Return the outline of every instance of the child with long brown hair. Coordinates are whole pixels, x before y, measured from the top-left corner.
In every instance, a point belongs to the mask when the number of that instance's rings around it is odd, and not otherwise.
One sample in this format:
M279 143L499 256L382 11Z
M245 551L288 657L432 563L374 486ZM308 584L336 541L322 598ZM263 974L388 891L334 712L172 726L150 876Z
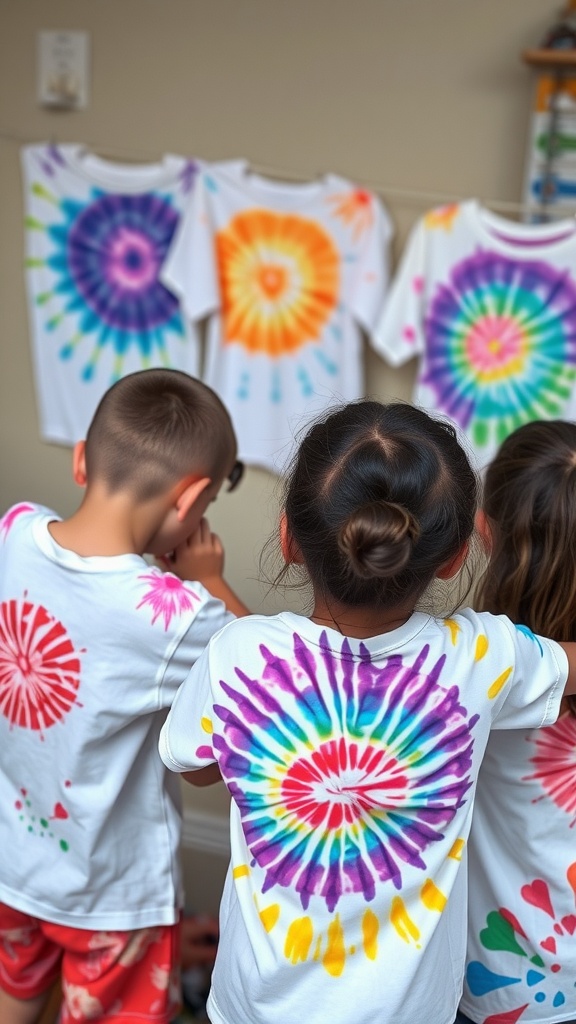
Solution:
M557 723L542 730L493 731L480 772L469 850L469 934L465 989L458 1020L496 1024L574 1022L576 1014L576 699L565 695ZM478 603L483 610L503 614L532 631L563 642L576 640L576 424L557 421L528 423L507 438L487 471L480 526L491 549L490 563L479 590Z

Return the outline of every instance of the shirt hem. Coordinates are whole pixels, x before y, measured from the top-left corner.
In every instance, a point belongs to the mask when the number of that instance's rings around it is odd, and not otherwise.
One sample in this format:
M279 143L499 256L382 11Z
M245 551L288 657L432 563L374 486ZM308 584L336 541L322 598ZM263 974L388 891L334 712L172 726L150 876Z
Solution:
M14 909L38 919L63 926L87 930L130 931L142 928L175 924L180 919L180 905L127 912L123 914L99 911L78 913L66 912L27 897L21 893L16 893L8 887L0 884L0 900L8 906Z

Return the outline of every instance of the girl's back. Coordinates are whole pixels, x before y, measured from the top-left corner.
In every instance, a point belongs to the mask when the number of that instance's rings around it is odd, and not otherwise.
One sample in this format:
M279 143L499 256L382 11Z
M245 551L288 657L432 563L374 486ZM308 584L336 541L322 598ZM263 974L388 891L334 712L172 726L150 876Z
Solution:
M169 720L163 756L169 766L180 770L217 761L232 798L231 859L221 910L222 931L209 1004L210 1019L218 1024L261 1024L279 1017L290 1024L308 1020L347 1024L351 1021L446 1024L454 1019L464 968L466 878L461 863L470 827L476 779L493 720L513 726L551 721L556 705L549 698L550 685L564 677L552 646L514 628L506 619L469 612L444 622L417 611L400 628L362 641L292 613L244 618L225 627L192 674L193 685L181 691Z

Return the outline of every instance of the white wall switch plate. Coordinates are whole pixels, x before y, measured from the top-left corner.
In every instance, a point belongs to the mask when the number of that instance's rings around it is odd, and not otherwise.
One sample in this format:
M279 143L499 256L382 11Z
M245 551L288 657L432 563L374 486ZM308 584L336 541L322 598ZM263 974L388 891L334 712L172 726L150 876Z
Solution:
M77 31L43 31L38 33L38 100L41 105L66 109L77 109L86 107L88 102L89 51L89 37L87 32Z

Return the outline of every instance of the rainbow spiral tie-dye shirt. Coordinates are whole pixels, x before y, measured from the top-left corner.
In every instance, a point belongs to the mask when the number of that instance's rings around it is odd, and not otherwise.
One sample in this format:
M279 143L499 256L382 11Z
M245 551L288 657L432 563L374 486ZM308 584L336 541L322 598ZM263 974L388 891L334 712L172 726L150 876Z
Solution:
M480 469L488 463L503 440L516 428L533 419L576 418L576 228L573 221L544 225L521 225L492 214L474 200L430 211L414 228L374 336L375 348L395 366L417 356L419 360L414 400L420 405L445 414L465 432Z
M160 275L169 288L182 297L183 304L192 322L210 316L204 380L219 393L233 417L241 459L277 472L292 454L293 435L311 418L333 403L360 398L364 393L361 328L370 334L379 316L387 288L388 247L393 228L377 196L333 175L309 184L289 184L270 181L249 173L245 161L209 165L199 177L191 202Z
M192 189L198 169L197 163L180 156L166 156L160 165L123 165L101 160L75 144L57 145L38 144L22 148L25 211L26 275L32 350L42 438L71 445L84 437L99 400L113 382L128 373L151 367L167 366L198 375L198 340L193 326L181 313L178 300L159 279L159 272Z
M516 628L506 618L466 612L444 621L417 612L399 630L361 641L319 627L299 615L253 616L229 624L211 641L178 693L160 737L160 755L171 770L183 772L217 762L231 796L231 861L221 907L222 932L209 1003L213 1024L272 1024L277 1021L325 1020L337 1024L358 1020L409 1024L425 1019L430 1024L452 1024L460 995L464 970L466 881L464 852L470 827L476 780L491 727L524 728L553 723L568 670L561 647Z

